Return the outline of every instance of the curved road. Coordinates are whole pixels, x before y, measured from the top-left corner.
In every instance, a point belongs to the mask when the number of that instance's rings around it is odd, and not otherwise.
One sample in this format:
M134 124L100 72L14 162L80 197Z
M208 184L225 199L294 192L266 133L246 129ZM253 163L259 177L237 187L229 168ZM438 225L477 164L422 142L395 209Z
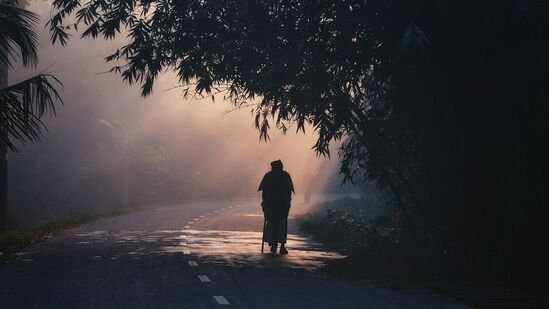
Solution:
M186 203L95 221L67 231L55 237L27 248L0 268L0 308L211 308L224 307L247 308L457 308L462 307L448 299L429 294L424 291L396 291L359 285L340 279L330 277L316 270L328 260L341 257L337 254L323 251L319 245L299 234L291 219L288 246L289 256L275 256L259 253L263 219L257 201L236 200L227 201ZM295 202L290 215L305 211L304 205Z

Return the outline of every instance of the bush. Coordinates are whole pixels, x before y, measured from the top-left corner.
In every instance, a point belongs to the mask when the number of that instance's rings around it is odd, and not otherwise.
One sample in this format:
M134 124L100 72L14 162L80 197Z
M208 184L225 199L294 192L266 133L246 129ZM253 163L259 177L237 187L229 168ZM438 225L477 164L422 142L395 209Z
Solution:
M337 201L313 205L313 211L298 218L298 222L302 230L324 244L326 249L340 252L349 258L331 264L328 269L338 269L338 274L342 272L363 278L379 278L411 281L436 279L442 276L444 256L435 249L418 245L415 241L408 237L406 232L394 224L395 220L389 215L390 211L389 206L384 208L382 204L367 205L364 199L343 199Z
M322 242L328 247L343 252L348 255L359 256L369 249L378 245L383 242L392 242L396 241L395 232L397 230L393 225L390 218L383 212L383 209L376 207L365 207L364 199L354 199L346 198L341 200L319 204L313 207L313 211L298 218L299 224L304 231L309 233Z

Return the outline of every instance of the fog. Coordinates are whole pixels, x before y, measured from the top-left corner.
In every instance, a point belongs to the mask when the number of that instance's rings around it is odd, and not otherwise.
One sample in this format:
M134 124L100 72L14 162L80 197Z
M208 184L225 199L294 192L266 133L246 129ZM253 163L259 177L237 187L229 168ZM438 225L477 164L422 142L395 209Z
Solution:
M256 188L272 160L281 159L287 171L292 175L297 193L302 194L310 184L314 193L339 192L352 189L340 187L340 180L337 175L337 156L331 160L317 157L311 149L316 138L310 127L304 133L295 134L295 126L285 135L272 130L270 143L259 142L259 133L254 127L249 108L235 110L218 95L213 103L211 97L204 99L184 99L175 76L168 72L157 81L152 95L145 99L141 97L139 87L126 85L119 76L105 72L110 68L102 59L120 43L101 40L83 40L73 36L67 47L51 46L47 30L43 27L50 14L49 2L33 1L27 8L43 16L38 28L40 37L39 66L31 70L16 66L9 74L10 84L40 71L50 71L64 83L62 95L65 105L57 107L57 118L44 120L49 130L40 143L23 145L9 157L9 179L10 203L15 206L20 224L27 226L63 218L71 215L106 211L122 207L132 207L161 202L200 199L244 198L257 196Z

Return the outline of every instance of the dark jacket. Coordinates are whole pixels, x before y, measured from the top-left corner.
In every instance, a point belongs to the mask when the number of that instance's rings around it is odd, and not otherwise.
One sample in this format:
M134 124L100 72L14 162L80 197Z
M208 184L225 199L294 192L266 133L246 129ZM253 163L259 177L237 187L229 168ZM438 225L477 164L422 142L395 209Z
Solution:
M262 207L267 220L280 220L288 217L291 200L291 195L294 190L293 182L289 174L283 170L274 170L265 174L257 191L262 191Z

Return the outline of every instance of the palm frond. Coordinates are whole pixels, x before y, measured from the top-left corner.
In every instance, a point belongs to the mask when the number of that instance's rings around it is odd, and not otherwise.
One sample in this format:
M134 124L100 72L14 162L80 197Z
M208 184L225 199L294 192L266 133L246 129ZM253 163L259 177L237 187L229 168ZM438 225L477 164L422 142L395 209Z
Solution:
M5 131L5 134L0 134L0 144L5 145L12 150L17 150L14 141L24 142L28 141L32 142L37 141L41 138L43 130L46 129L40 118L46 115L55 116L55 102L63 102L55 86L62 86L61 82L56 78L50 74L40 74L0 90L0 123Z
M8 2L0 1L0 62L12 67L12 62L20 58L25 66L35 66L38 59L37 52L38 38L35 30L35 26L39 19L37 14L31 12L14 6Z

